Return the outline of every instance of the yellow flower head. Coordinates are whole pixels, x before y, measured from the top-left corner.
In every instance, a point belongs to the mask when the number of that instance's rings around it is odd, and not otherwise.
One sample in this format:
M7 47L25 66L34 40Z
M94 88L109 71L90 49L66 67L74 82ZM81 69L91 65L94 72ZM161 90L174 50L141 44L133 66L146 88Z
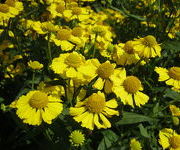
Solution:
M63 1L59 1L57 2L49 2L51 3L50 6L47 7L47 9L50 13L52 17L52 18L61 17L62 17L63 13L65 9L65 2Z
M98 89L101 90L104 88L105 93L110 93L112 92L112 88L113 84L110 78L119 70L115 69L116 64L115 66L115 64L111 64L109 61L105 61L107 62L100 64L99 62L95 65L97 66L97 70L96 72L99 77L94 84L93 87Z
M171 112L173 116L180 116L180 108L175 106L176 105L170 105L169 107Z
M140 56L139 58L138 54L135 53L133 41L127 41L125 44L121 43L117 45L115 45L113 54L112 56L113 60L115 60L118 65L130 65L136 63L140 60Z
M17 110L16 113L20 119L21 118L24 121L22 122L32 125L39 125L44 121L49 124L53 123L52 122L52 119L56 118L62 111L63 107L61 103L60 104L61 100L60 99L47 94L41 91L37 90L33 91L31 91L25 95L21 96L20 98L15 101L16 102L14 108L18 109Z
M131 150L142 150L142 147L140 142L134 138L132 140L131 138L130 145Z
M57 38L60 40L69 40L71 36L71 31L67 29L60 29L57 33Z
M82 55L77 53L78 52L73 52L71 53L61 54L58 58L54 58L51 65L51 69L56 73L65 76L63 77L76 78L78 73L77 69L82 65L85 63L85 59Z
M171 129L167 128L160 130L159 135L159 141L160 145L164 148L162 149L178 150L180 149L180 135L176 133L176 132Z
M159 56L160 58L161 54L161 48L157 42L155 37L151 35L149 35L143 38L137 39L134 42L134 49L136 53L138 53L139 56L145 58L149 58Z
M43 92L49 94L47 95L51 95L55 97L60 98L61 95L64 95L64 90L63 86L57 85L55 86L49 85L43 82L40 82L39 87L38 85L37 89Z
M77 130L76 130L74 131L73 131L69 137L70 137L70 141L72 145L77 147L83 145L83 144L85 140L85 136L81 131Z
M136 76L126 76L126 72L125 69L121 69L121 71L118 78L112 77L111 80L113 81L113 85L112 90L117 96L118 97L120 97L122 102L131 106L134 107L134 105L138 106L139 108L142 104L143 106L149 99L149 97L145 94L141 92L143 89L141 82Z
M115 99L112 99L108 101L106 101L105 96L103 93L99 92L98 93L94 93L86 99L83 101L79 101L75 106L70 108L70 114L75 117L73 117L75 121L79 122L83 122L81 124L82 127L85 127L91 130L93 130L95 125L98 129L103 128L110 128L111 126L111 124L106 117L109 117L115 115L119 116L119 112L113 109L116 108L117 108L118 105Z
M80 27L74 27L72 31L72 35L73 35L77 37L81 37L83 34L83 29Z
M3 13L8 13L9 11L9 6L6 4L0 4L0 12Z
M155 70L159 75L159 77L158 81L166 81L164 82L168 85L174 86L173 87L178 90L179 88L180 90L180 67L175 67L177 66L173 67L172 67L168 69L160 67L156 67Z
M42 64L37 61L31 61L31 60L28 62L28 66L33 69L36 70L41 70L39 69L43 68L43 64Z
M99 76L100 77L104 79L106 79L110 77L114 72L114 66L112 63L111 65L109 61L106 61L108 62L103 63L98 67L97 72L97 73Z

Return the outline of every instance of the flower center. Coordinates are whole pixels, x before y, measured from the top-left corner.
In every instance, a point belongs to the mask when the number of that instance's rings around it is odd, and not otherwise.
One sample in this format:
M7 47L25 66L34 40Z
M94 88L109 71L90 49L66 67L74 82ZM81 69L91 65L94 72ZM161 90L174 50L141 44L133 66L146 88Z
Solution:
M9 6L6 4L0 4L0 12L4 13L8 13L9 11Z
M101 64L97 70L97 73L101 78L106 79L110 77L114 72L114 66L108 62L104 62L106 63Z
M12 7L15 7L15 0L6 0L5 4L6 4Z
M180 80L180 67L171 67L169 70L168 75L172 78L176 80Z
M65 63L70 66L75 68L79 67L82 63L82 59L79 55L75 53L71 53L65 60Z
M133 94L137 92L141 86L141 82L137 77L133 76L129 76L124 80L123 85L124 87L127 92Z
M76 146L76 145L80 145L83 144L83 143L85 139L84 134L83 135L80 131L76 130L72 132L70 136L71 140L69 140L73 143L72 144Z
M64 9L65 11L65 7L64 3L59 3L56 7L56 11L59 13L63 13Z
M73 35L77 37L81 37L82 35L82 33L83 31L81 27L75 27L74 29L73 27L72 34Z
M95 93L89 97L87 103L86 101L86 106L89 110L90 112L95 113L101 113L103 110L105 106L105 98L100 95L99 95L96 93Z
M145 37L144 38L143 44L149 47L151 47L157 44L157 42L154 36L150 35L149 35Z
M180 148L180 135L178 136L172 136L170 140L170 143L173 149L174 148L175 149Z
M71 36L71 32L69 30L65 29L60 29L57 33L57 38L60 40L69 40Z
M34 93L31 98L29 102L30 106L34 108L40 109L46 107L48 103L48 98L47 94L46 94L42 92L38 91Z
M74 7L72 10L72 14L75 15L79 15L83 12L82 11L80 7Z
M129 54L134 54L133 43L132 41L127 41L124 46L125 53L126 52Z

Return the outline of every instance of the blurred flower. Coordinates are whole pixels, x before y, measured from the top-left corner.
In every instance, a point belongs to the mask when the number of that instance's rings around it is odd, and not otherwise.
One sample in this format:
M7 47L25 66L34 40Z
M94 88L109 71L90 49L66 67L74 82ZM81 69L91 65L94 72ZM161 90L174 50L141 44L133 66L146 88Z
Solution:
M116 96L121 98L121 100L125 105L127 104L133 107L135 105L139 107L142 105L143 105L148 102L149 98L147 95L141 92L143 89L141 82L136 76L126 76L126 70L122 68L118 78L113 78L112 76L113 85L112 90L116 95Z
M28 62L28 66L33 69L36 70L41 70L39 69L43 68L43 64L42 64L37 61L31 61L31 60Z
M72 145L78 147L78 146L82 146L85 140L85 136L82 132L78 130L74 130L70 135L69 138L71 139L69 139Z
M121 43L122 44L115 45L114 49L115 49L112 56L113 60L115 60L118 66L119 65L130 65L138 62L139 60L140 62L140 56L139 58L138 54L136 54L133 45L134 47L133 42L134 41L127 41L125 44ZM141 63L143 63L142 61Z
M140 57L145 58L149 58L159 56L160 58L161 54L161 48L157 42L155 37L151 35L149 35L143 38L135 39L134 44L134 49L135 51Z
M70 108L70 115L74 116L74 120L78 122L82 122L81 126L84 127L89 128L87 129L93 130L95 125L98 129L103 128L110 128L111 126L111 124L106 117L110 117L114 115L119 115L119 112L113 109L116 108L117 108L118 105L115 99L112 99L108 101L105 100L105 96L103 93L99 92L98 93L94 93L86 99L83 101L79 101L75 106Z
M176 105L170 105L169 107L172 114L172 118L174 125L177 125L175 126L179 125L179 118L177 117L180 117L180 108L175 106Z
M134 138L132 140L131 138L130 145L131 150L142 150L142 147L140 142Z
M159 141L160 145L164 148L163 149L175 150L179 150L180 148L180 135L178 134L173 130L168 128L163 128L165 129L160 130L159 135Z
M49 124L51 124L53 119L55 118L62 112L63 106L61 103L62 101L58 98L52 96L38 90L34 90L36 91L31 91L29 92L25 95L23 95L18 99L10 105L17 109L16 113L20 119L21 118L23 121L23 123L26 123L30 125L40 125L42 122L43 121Z
M172 67L168 69L160 67L156 67L155 70L159 75L159 77L158 81L165 81L166 84L169 85L173 86L176 90L180 89L180 67L175 67L177 66L173 67Z

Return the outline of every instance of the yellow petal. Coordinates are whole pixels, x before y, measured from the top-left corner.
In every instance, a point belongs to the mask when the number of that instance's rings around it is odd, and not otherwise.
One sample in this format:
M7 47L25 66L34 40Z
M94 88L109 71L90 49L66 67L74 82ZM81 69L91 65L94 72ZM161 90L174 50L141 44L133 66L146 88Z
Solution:
M105 116L101 113L99 115L101 120L102 120L103 123L106 128L110 128L111 126L111 124Z
M135 104L140 107L142 105L143 105L148 102L149 98L147 95L141 92L138 92L135 94L134 95Z
M116 108L118 105L117 101L114 99L112 99L106 102L106 106L110 108Z
M82 127L85 127L91 130L95 129L94 128L94 124L93 113L89 113L89 111L82 121Z
M116 115L119 116L119 112L115 110L111 109L107 107L105 107L104 110L108 116Z
M158 81L164 81L170 78L168 74L168 70L164 68L160 67L156 67L155 70L159 75L159 77Z
M87 110L85 109L87 108L83 107L78 108L72 107L70 109L70 115L75 116L79 115L85 112Z
M103 79L99 77L96 81L93 86L93 88L98 88L96 89L102 90L104 85L105 80L104 82Z
M98 114L95 114L94 117L94 123L97 127L98 129L103 128L104 128L106 127L99 122L99 118Z

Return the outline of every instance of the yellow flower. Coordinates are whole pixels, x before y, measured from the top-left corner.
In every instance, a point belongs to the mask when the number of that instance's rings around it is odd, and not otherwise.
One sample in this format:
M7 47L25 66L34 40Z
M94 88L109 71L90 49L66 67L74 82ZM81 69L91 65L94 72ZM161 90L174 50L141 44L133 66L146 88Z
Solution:
M125 69L121 69L121 72L119 73L119 77L112 77L111 80L113 81L113 85L112 90L116 95L116 96L121 98L121 100L125 105L127 104L133 107L135 105L139 107L142 105L143 105L148 102L149 98L147 95L141 92L143 89L141 82L136 76L126 76L126 72Z
M82 55L77 53L78 52L71 52L73 53L59 54L61 55L57 58L54 58L51 65L51 69L56 73L62 75L63 77L72 78L76 78L78 74L78 73L77 69L82 65L85 63L85 59Z
M23 7L23 3L18 1L19 0L6 0L5 4L7 4L10 8L11 9L10 13L11 13L15 16L19 14L24 8Z
M15 108L17 109L16 113L20 119L21 118L23 121L23 123L26 123L32 125L40 125L42 122L43 121L49 124L53 123L52 122L52 119L54 119L62 112L63 106L60 102L62 101L60 99L47 94L38 90L34 90L36 91L31 91L27 93L28 94L22 96L17 100L15 104Z
M180 108L179 108L174 105L170 105L169 107L172 114L172 120L174 125L177 126L179 125L179 118L177 117L180 117Z
M104 62L106 63L99 64L99 62L96 63L97 69L97 71L96 72L99 77L95 82L93 85L93 88L98 88L96 89L102 90L104 88L105 93L110 93L112 92L113 82L111 80L111 76L116 76L114 75L119 73L121 72L117 69L115 69L115 66L117 65L113 64L112 64L108 61Z
M40 82L40 83L37 88L39 90L43 92L49 94L47 95L51 95L55 97L60 98L61 95L64 95L64 90L63 86L58 85L54 86L53 85L49 85L43 82Z
M164 148L162 149L176 150L180 150L180 135L176 133L176 132L171 129L167 128L163 128L165 129L160 130L159 135L159 141L160 145Z
M175 67L177 66L173 67L172 67L168 69L160 67L156 67L155 70L159 75L159 77L158 81L166 81L164 82L168 85L172 85L176 90L180 89L180 67Z
M5 73L5 76L3 77L8 78L13 78L17 75L19 75L23 73L24 65L21 63L17 63L16 66L12 65L12 64L8 66L7 65L6 71L9 73Z
M85 136L81 131L77 130L76 130L74 131L73 131L69 137L70 137L70 141L72 145L77 147L83 145L83 144L85 140Z
M132 140L131 138L130 144L131 150L142 150L142 147L140 142L134 138Z
M133 45L133 41L128 41L124 44L121 44L115 45L115 50L112 56L113 60L115 60L118 65L130 65L136 63L140 60L140 56L139 58L138 54L135 53Z
M41 70L39 69L43 68L43 64L42 64L37 61L31 61L31 60L28 62L28 66L33 69L36 70Z
M10 7L6 4L0 4L0 21L7 20L11 17L13 17L15 16L10 13L11 10Z
M143 38L137 39L134 42L134 49L139 56L143 58L149 58L159 56L160 58L161 54L161 48L157 42L155 37L151 35L149 35Z
M173 116L180 116L180 108L175 106L176 105L170 105L169 107L171 112Z
M56 35L54 34L51 35L50 40L54 42L57 46L61 46L61 49L64 51L68 51L73 49L75 45L76 44L72 44L72 42L70 42L72 38L71 29L62 29L64 28L57 30Z
M70 115L74 116L74 120L78 122L82 122L81 125L83 127L93 130L95 125L98 129L103 128L110 128L111 126L111 124L106 117L110 117L114 115L119 115L119 112L115 110L112 109L117 108L118 105L115 99L112 99L108 101L106 101L105 96L103 93L99 92L98 93L94 93L86 99L83 101L79 101L75 106L70 108Z
M74 82L81 84L81 85L83 84L87 84L93 79L97 76L96 71L97 70L96 63L98 63L98 60L96 59L90 59L88 60L83 64L77 68L78 74L77 73L77 78L73 80L76 81Z
M59 1L55 3L51 3L51 5L47 7L47 9L51 14L52 18L61 17L62 17L63 13L65 9L65 2L63 1Z

